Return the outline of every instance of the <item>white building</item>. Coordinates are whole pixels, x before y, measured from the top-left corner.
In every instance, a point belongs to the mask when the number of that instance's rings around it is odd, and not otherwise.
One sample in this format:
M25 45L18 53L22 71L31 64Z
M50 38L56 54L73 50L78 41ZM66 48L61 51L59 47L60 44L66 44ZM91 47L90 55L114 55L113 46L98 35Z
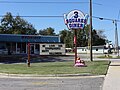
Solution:
M104 51L104 45L102 46L92 46L92 52L95 53L102 53L103 55ZM77 53L90 53L90 51L89 47L77 47Z

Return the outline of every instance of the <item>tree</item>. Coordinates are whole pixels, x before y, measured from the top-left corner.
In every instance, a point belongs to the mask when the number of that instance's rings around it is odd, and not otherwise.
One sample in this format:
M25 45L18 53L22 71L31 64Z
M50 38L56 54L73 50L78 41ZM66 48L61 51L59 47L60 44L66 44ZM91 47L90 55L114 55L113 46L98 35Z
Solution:
M55 35L54 31L56 31L52 28L51 27L41 30L39 30L39 34L42 35Z
M66 37L64 38L64 42L66 45L66 47L71 48L73 48L73 32L71 31L67 31Z
M68 30L65 29L59 32L60 38L62 43L64 43L64 40L66 36L67 38L67 34Z
M86 37L85 35L86 35L85 31L81 29L82 30L77 30L77 45L78 47L82 46L86 46L86 40L87 42Z
M97 30L93 29L92 32L92 44L93 46L104 45L106 42L106 36L104 35L102 30ZM82 38L80 40L83 42L79 42L82 44L79 46L88 46L89 44L88 45L89 41L88 43L90 37L88 36L90 35L89 32L89 25L86 25L84 29L83 30Z
M92 35L93 33L93 44L94 46L101 45L105 45L106 41L106 39L104 38L106 38L104 34L103 36L103 31L98 31L97 33L97 30L93 30ZM99 32L99 33L98 34L98 32Z
M62 43L65 43L67 49L68 48L73 48L73 32L65 29L59 32L60 38Z
M13 17L11 13L7 13L1 20L0 33L6 33L4 34L11 33L12 33L11 28L12 30L13 22Z
M29 23L25 20L23 19L19 16L13 17L11 13L9 12L7 12L5 16L1 19L0 32L0 33L5 34L32 34L32 35L36 34L37 30L33 27L33 25Z
M77 30L77 47L80 47L83 46L81 47L88 46L88 42L89 32L89 25L87 25L82 29Z
M97 33L100 38L105 39L107 37L104 35L104 31L102 30L97 30Z
M77 30L77 47L81 47L82 45L82 47L87 46L88 46L89 41L88 43L89 37L89 25L86 25L84 29ZM65 43L67 48L73 48L73 43L74 33L74 29L73 31L65 30L65 29L61 31L60 30L61 42ZM104 36L103 32L99 33L96 32L98 31L94 29L93 31L92 29L92 41L93 43L91 44L95 46L100 45L104 45L106 40L105 38L105 34Z

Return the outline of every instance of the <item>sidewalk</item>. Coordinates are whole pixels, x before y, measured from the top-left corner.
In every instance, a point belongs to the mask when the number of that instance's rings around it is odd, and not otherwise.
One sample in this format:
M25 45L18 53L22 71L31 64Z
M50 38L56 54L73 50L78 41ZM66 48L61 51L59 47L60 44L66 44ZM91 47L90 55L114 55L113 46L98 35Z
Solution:
M120 61L112 61L109 67L108 72L105 78L103 86L103 90L120 90Z

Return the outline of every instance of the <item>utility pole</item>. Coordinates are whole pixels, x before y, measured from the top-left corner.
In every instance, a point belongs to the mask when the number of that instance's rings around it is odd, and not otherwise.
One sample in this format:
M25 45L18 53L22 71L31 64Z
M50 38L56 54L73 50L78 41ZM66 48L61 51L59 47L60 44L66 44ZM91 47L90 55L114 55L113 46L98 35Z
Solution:
M119 57L119 48L118 35L117 27L117 23L120 22L120 20L111 19L107 18L95 17L93 18L99 18L101 20L108 20L113 21L113 23L115 26L115 51L118 55ZM118 19L119 19L120 12L119 10Z
M117 20L114 21L115 25L115 50L117 53L119 57L119 49L118 38L117 25Z
M90 29L89 27L90 31L90 35L89 40L90 38L89 42L90 40L90 60L93 61L92 52L92 0L90 0Z

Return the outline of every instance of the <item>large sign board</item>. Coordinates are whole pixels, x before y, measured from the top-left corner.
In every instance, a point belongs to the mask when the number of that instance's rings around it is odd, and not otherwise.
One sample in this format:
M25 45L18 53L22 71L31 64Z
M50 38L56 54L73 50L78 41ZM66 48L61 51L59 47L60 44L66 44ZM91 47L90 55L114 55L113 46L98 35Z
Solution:
M83 29L84 27L87 23L88 18L88 14L84 15L84 13L78 10L74 10L68 13L69 14L64 14L65 25L66 24L69 30L70 28L70 30L73 29L71 30L78 29Z

